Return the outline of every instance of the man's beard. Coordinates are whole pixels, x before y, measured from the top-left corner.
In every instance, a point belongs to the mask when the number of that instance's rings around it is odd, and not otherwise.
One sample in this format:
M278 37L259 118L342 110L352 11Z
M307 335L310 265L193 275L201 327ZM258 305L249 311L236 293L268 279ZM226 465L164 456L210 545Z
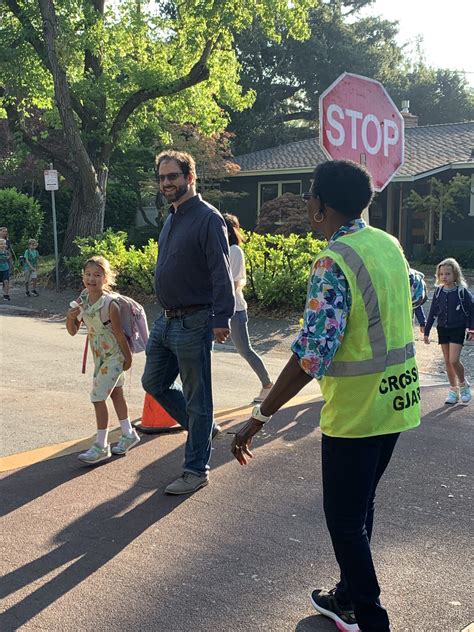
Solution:
M174 189L168 192L162 191L163 196L164 196L170 204L178 200L189 191L189 186L187 183L182 185L178 186Z

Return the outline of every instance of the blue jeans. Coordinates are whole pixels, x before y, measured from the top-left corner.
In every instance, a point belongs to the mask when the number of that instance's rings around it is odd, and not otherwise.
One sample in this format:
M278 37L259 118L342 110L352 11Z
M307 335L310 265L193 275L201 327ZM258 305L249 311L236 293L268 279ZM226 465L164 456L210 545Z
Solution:
M184 470L199 475L204 475L208 472L211 453L211 435L213 427L213 408L211 374L211 355L213 336L210 310L206 308L184 316L171 319L165 318L164 313L154 322L146 350L146 363L142 380L143 387L188 433L185 449ZM183 387L175 381L179 374Z
M370 543L373 526L375 492L379 481L389 463L399 435L398 433L380 436L352 439L330 437L326 435L322 435L322 467L324 510L328 528L341 574L341 579L337 586L336 597L341 605L353 605L358 625L363 632L390 632L388 614L379 601L380 590L371 554Z
M255 351L252 347L250 342L247 324L248 320L247 310L236 311L231 320L231 338L239 354L245 359L261 381L262 387L267 386L271 381L268 372L262 359Z

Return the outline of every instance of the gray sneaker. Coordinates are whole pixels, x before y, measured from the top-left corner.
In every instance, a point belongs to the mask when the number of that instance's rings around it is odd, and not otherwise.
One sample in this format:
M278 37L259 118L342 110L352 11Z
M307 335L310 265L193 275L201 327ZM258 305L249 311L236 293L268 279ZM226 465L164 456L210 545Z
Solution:
M84 463L93 465L108 459L111 458L111 453L110 444L103 448L95 442L87 451L78 455L78 459Z
M208 485L209 479L207 475L197 475L190 472L184 472L182 476L165 488L165 493L175 495L187 494L192 493L205 486Z
M134 429L132 435L128 436L129 435L122 434L117 444L112 447L111 450L112 454L117 455L122 455L126 454L129 450L140 442L140 437Z

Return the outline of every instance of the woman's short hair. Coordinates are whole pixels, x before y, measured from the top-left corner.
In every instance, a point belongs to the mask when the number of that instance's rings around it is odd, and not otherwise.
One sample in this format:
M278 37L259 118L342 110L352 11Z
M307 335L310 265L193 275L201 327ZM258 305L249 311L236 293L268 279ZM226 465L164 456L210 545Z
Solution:
M313 197L318 197L323 205L327 205L351 220L361 216L362 211L370 205L374 193L370 174L363 166L351 161L337 160L339 161L328 161L320 164L315 168L311 190Z

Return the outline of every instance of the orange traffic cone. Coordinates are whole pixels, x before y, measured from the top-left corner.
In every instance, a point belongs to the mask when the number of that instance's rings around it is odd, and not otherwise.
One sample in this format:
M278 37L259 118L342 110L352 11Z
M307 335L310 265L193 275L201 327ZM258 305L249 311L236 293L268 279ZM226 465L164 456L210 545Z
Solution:
M141 423L135 425L135 428L139 431L148 434L154 434L178 431L183 430L183 429L162 407L148 392L145 396L143 411L142 414Z

